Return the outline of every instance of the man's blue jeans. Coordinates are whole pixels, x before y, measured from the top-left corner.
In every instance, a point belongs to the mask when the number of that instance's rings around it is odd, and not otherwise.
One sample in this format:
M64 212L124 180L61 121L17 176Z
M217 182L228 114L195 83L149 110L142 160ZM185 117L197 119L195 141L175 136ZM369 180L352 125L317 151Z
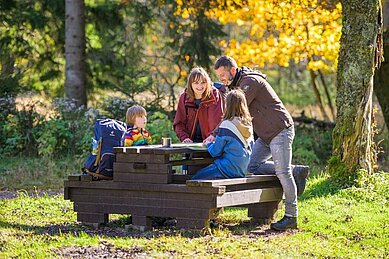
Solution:
M297 217L298 213L297 202L297 190L295 182L293 178L291 161L292 159L292 143L295 135L294 126L288 127L290 128L285 129L275 136L269 144L267 144L259 138L255 142L248 167L250 173L263 175L264 174L276 174L282 186L285 197L285 215L291 217ZM272 157L274 161L268 161Z

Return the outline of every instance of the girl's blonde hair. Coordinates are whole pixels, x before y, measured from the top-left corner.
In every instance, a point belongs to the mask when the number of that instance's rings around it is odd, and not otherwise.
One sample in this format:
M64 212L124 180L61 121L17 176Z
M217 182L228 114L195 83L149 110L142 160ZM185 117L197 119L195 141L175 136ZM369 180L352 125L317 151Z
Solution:
M234 117L238 117L240 118L242 123L246 125L250 125L252 120L252 118L249 112L245 95L243 91L239 89L234 89L236 90L231 90L228 94L226 98L226 103L227 105L226 110L224 114L224 120L233 120Z
M205 99L210 97L211 96L212 88L212 82L208 74L203 68L199 67L196 67L191 70L189 75L188 78L186 86L186 90L189 96L189 99L193 101L195 99L195 95L192 87L192 83L195 82L207 83L207 87L203 94L202 99Z
M134 105L129 108L128 109L126 113L126 124L129 125L134 125L136 117L148 116L146 111L142 106L138 105Z

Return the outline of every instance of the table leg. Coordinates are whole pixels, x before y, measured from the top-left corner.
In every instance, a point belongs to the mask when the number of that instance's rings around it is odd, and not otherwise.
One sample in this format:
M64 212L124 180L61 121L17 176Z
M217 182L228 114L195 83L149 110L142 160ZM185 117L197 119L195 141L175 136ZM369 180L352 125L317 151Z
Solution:
M268 224L277 216L277 212L280 201L274 201L270 202L267 202L251 204L247 205L248 211L248 217L252 217L252 221L256 223L263 224Z
M141 215L132 215L132 223L133 225L142 229L147 230L152 228L152 219L150 217Z

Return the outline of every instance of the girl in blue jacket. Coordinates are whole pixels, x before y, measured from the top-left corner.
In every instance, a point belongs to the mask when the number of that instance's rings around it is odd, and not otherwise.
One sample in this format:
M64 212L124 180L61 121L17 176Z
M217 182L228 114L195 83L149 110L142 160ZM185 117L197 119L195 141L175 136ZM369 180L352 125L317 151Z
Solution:
M252 151L253 139L252 119L249 112L245 96L242 90L238 89L229 92L226 98L227 107L221 124L220 124L214 143L206 140L204 143L207 147L207 149L211 156L216 158L214 163L198 171L192 178L193 180L204 179L220 179L245 177L250 156Z

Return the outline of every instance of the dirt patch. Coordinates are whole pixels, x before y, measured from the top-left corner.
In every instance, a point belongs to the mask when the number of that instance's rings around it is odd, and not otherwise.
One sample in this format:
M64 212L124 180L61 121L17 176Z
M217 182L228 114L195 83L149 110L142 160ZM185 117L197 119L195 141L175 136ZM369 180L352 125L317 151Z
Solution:
M115 247L111 244L103 240L98 246L76 247L75 246L67 247L57 250L59 252L58 255L65 258L148 258L147 254L142 247L137 247L137 246L130 248L132 249L127 249Z

